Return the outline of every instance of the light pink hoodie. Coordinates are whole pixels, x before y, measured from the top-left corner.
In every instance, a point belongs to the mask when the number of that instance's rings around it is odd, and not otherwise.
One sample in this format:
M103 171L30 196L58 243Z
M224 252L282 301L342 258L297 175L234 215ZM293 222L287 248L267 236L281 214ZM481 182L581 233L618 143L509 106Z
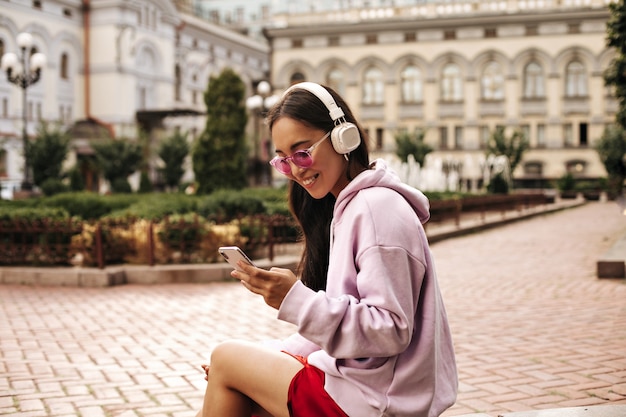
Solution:
M329 270L326 291L315 292L298 282L290 291L280 307L278 318L296 325L299 332L283 342L281 348L291 353L307 356L309 363L326 372L326 391L350 417L436 417L455 402L457 390L457 376L453 345L430 251L422 224L429 219L429 202L422 193L402 183L382 160L376 160L374 169L361 173L340 193L335 205L332 226Z

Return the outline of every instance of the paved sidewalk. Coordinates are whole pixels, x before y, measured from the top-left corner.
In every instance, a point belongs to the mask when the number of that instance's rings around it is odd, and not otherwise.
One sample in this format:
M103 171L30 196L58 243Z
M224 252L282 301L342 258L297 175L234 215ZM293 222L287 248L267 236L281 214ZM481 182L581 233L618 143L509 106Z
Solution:
M483 412L495 417L498 413L602 404L626 404L626 280L600 280L595 277L596 259L626 232L626 218L615 203L594 203L432 244L455 341L460 377L460 394L457 402L444 416ZM113 417L193 417L202 400L205 383L199 366L217 343L230 338L257 340L285 336L293 330L292 326L274 320L275 312L237 283L221 282L198 284L130 285L102 288L51 287L0 285L0 413L26 417L52 416Z

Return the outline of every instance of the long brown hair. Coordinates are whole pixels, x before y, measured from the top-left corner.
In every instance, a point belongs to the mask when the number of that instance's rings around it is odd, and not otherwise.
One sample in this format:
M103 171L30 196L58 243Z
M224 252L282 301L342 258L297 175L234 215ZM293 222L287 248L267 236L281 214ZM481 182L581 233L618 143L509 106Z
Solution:
M325 289L327 280L330 246L330 225L332 220L335 201L335 197L330 193L320 199L315 199L302 187L296 181L289 181L289 193L288 198L290 210L302 229L305 246L298 269L302 283L315 290ZM270 131L277 120L283 117L288 117L298 121L310 127L326 131L332 131L334 124L324 103L312 93L307 90L295 88L290 91L268 112L267 121ZM359 125L344 100L332 89L328 87L324 87L333 97L336 103L344 112L346 121L353 123L357 126L361 137L361 142L358 148L351 152L348 156L348 162L345 174L348 180L352 180L359 173L368 168L369 164L369 157L366 138L363 130Z

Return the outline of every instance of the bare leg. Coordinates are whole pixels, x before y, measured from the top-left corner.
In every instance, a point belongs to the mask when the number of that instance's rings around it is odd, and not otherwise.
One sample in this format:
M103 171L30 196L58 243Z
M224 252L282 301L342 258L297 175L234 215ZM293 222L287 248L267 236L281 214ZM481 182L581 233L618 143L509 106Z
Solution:
M250 417L252 413L270 414L275 417L289 417L287 405L288 389L292 379L303 366L299 361L284 353L251 343L234 341L221 344L213 352L211 358L211 364L203 407L196 417Z

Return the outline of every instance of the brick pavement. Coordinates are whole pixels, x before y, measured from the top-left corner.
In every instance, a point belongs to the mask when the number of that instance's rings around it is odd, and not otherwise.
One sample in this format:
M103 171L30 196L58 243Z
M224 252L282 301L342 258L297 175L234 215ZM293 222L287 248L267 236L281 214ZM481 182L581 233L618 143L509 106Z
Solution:
M494 416L502 412L602 404L626 404L626 280L598 280L595 276L595 260L620 236L626 233L626 220L615 203L591 203L584 206L433 244L433 249L454 336L460 375L460 394L457 402L444 416L483 412ZM132 285L103 288L44 287L0 285L0 413L29 417L49 416L118 417L192 417L201 403L205 382L199 366L217 343L233 337L255 340L284 336L292 332L292 326L274 320L275 312L235 283Z

